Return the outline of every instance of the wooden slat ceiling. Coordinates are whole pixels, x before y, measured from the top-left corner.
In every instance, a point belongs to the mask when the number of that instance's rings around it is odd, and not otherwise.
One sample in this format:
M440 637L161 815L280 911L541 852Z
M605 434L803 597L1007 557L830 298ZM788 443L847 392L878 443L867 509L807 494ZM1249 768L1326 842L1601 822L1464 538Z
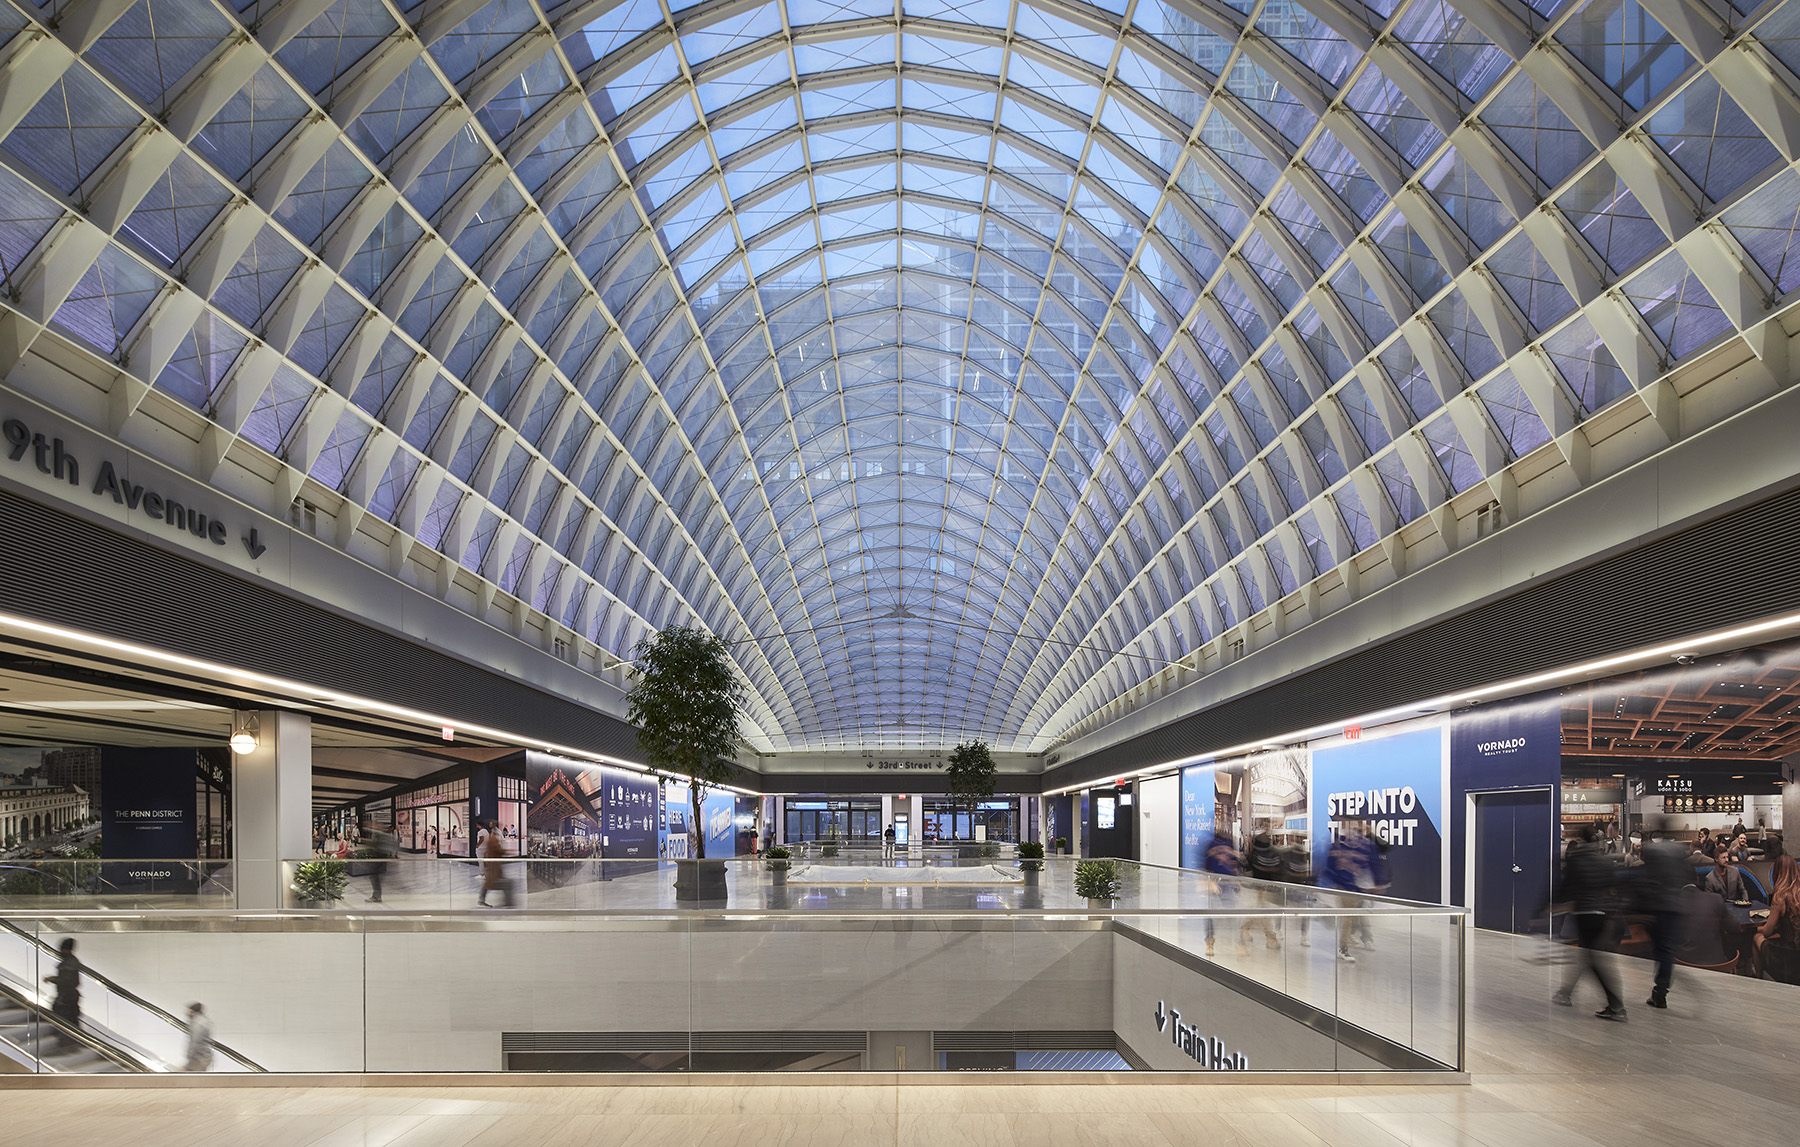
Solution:
M1564 755L1772 762L1800 751L1800 643L1788 642L1702 658L1697 664L1641 671L1566 690L1563 713Z

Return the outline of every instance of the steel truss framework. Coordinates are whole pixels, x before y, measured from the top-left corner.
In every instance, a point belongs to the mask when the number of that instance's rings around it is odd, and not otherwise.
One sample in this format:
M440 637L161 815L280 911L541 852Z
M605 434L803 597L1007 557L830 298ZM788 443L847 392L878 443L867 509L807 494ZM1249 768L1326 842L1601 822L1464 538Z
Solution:
M389 0L19 0L0 4L0 365L15 365L47 331L112 364L111 433L178 401L205 421L186 465L205 478L234 450L278 460L278 505L329 491L345 538L365 515L397 530L400 557L433 551L619 658L651 629L696 620L734 641L759 744L834 749L896 734L1038 750L1134 688L1322 579L1354 580L1355 558L1474 489L1512 516L1519 459L1542 450L1582 466L1586 420L1628 399L1677 434L1671 367L1729 338L1757 339L1800 282L1793 246L1800 206L1800 2L1742 0L1242 0L705 0L430 0L409 8Z

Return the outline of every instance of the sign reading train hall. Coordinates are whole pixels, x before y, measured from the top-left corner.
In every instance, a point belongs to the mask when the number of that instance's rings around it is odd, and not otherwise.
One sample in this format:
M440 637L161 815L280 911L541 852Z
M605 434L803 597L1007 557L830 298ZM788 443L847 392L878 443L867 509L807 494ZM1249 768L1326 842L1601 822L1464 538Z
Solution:
M134 483L121 474L110 459L100 460L89 489L92 496L109 497L117 504L167 525L172 531L183 532L221 547L229 545L231 530L217 515L185 504L145 485ZM21 419L12 416L0 423L11 462L32 465L43 474L81 488L81 462L66 447L63 439L34 431ZM240 540L253 561L267 550L253 527Z

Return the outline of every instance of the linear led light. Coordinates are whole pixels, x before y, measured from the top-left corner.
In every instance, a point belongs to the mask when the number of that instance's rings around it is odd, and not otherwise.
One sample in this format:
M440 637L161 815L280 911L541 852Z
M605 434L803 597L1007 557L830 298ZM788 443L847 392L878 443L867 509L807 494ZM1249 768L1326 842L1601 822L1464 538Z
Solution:
M613 765L648 776L653 771L635 763L499 729L455 720L392 704L256 672L37 621L0 612L0 628L32 635L53 643L116 654L139 663L164 666L223 679L275 693L311 698L314 703L387 716L433 729L451 725L460 730L572 758ZM748 795L757 795L729 785L709 786Z
M1273 744L1304 742L1340 732L1345 725L1371 725L1398 718L1419 716L1422 711L1444 710L1494 697L1527 692L1536 687L1600 676L1610 670L1645 661L1653 662L1682 656L1693 658L1697 648L1709 646L1734 646L1769 633L1800 626L1800 614L1789 614L1767 620L1572 665L1432 699L1411 702L1340 721L1166 761L1123 775L1141 777L1174 771L1215 758L1227 758L1267 749ZM1045 792L1043 796L1055 796L1114 783L1119 777L1110 780L1085 782Z

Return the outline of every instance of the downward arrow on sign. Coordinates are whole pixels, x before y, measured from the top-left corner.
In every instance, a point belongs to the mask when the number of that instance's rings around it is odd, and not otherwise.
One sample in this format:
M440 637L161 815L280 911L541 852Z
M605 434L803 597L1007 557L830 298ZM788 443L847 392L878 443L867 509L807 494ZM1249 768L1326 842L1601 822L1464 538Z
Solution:
M1155 1016L1157 1027L1159 1033L1165 1030L1168 1018L1164 1001L1159 1001L1158 1007Z
M259 558L266 551L267 546L260 543L257 529L253 528L249 532L248 536L243 538L242 542L249 555L253 560Z

